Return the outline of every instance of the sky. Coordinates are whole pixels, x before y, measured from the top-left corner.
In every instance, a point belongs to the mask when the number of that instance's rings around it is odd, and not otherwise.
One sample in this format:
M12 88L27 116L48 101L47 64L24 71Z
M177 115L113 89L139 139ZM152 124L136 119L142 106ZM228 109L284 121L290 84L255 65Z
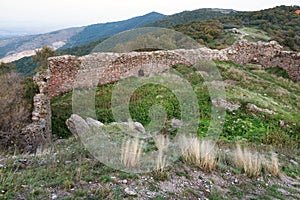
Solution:
M241 11L248 11L259 10L274 7L280 5L300 5L300 0L242 0L240 1L234 0L151 0L1 0L0 7L0 31L19 31L36 33L37 32L48 32L64 28L82 26L91 24L118 21L128 19L132 17L143 15L153 11L168 15L184 11L185 10L193 10L201 8L220 8L233 9Z

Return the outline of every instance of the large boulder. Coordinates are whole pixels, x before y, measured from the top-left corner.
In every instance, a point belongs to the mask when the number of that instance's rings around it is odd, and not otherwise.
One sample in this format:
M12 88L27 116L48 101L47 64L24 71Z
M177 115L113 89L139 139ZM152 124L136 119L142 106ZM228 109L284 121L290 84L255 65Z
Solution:
M68 120L67 118L66 124L68 128L75 136L79 136L91 130L89 125L88 124L83 118L76 114L72 114L70 118Z

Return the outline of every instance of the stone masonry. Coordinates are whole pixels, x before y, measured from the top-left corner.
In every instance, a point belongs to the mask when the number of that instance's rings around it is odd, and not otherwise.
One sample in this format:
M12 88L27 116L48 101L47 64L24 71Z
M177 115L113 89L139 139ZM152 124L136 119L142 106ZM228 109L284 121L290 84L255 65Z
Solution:
M196 58L201 58L211 60L217 60L226 61L230 60L240 65L253 64L261 64L264 68L273 67L279 67L285 69L292 80L296 81L300 81L300 53L295 52L283 51L283 47L274 41L267 43L262 42L252 43L245 41L238 41L229 48L218 51L205 48L190 50L157 51L153 52L134 52L119 54L121 53L97 53L81 57L71 56L67 55L63 56L50 58L49 63L50 77L48 83L50 99L58 95L72 90L76 76L80 70L85 70L92 67L98 77L99 85L111 83L123 78L131 76L138 76L142 75L147 76L153 73L159 73L174 65L179 63L189 65L194 64Z
M34 97L34 110L32 118L33 123L27 127L42 130L42 135L46 142L51 140L51 116L50 99L72 90L78 75L80 71L92 71L91 75L96 76L99 82L95 83L90 83L90 77L81 78L79 83L76 83L78 87L82 87L108 84L130 76L149 76L149 75L162 72L176 64L182 64L190 66L196 63L199 59L208 60L232 61L240 65L253 64L261 64L264 68L273 67L279 67L285 69L292 80L296 81L300 81L300 52L295 52L283 51L283 47L274 41L267 43L262 42L252 43L245 41L238 41L229 48L221 50L213 50L206 48L187 50L182 49L169 51L141 52L119 53L96 53L81 57L67 55L58 57L49 58L48 70L41 74L37 74L34 78L41 92Z

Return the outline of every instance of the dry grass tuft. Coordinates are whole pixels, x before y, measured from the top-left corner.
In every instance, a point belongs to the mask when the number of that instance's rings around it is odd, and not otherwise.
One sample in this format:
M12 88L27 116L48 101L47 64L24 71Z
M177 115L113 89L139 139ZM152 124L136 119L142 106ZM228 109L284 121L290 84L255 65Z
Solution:
M204 140L200 141L198 138L194 137L189 138L185 136L181 138L180 142L180 146L183 158L186 161L192 163L197 166L204 170L210 171L216 167L216 153L212 148L212 143L209 141Z
M240 168L244 170L246 175L250 177L257 177L259 176L261 172L262 162L262 157L256 152L257 153L250 152L247 148L241 149L240 145L237 145L236 154L236 162L235 162L237 167Z
M156 170L162 172L166 166L166 159L164 155L164 153L168 147L170 143L169 137L168 136L160 135L156 135L158 136L154 137L154 140L158 149L158 154L156 160Z
M137 138L133 140L128 140L123 142L122 147L121 156L121 160L122 164L126 167L134 167L138 166L140 159L140 158L142 151L142 144Z
M263 164L266 171L270 173L275 176L279 177L280 175L279 163L277 154L273 153L272 153L271 157L271 161L267 161Z

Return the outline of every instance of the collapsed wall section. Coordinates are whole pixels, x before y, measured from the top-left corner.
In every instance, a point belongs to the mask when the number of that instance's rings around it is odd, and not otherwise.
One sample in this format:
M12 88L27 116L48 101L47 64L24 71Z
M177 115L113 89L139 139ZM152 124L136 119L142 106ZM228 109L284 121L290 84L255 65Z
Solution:
M200 58L207 60L214 60L227 61L229 60L241 65L252 64L261 64L264 68L275 67L282 68L286 70L290 78L294 81L300 81L300 53L295 52L283 51L283 47L274 41L270 42L256 42L251 43L246 41L238 41L229 48L221 50L213 50L205 48L190 50L157 51L153 52L148 52L114 53L97 53L81 57L71 56L63 56L50 58L49 63L50 77L48 83L50 99L58 95L72 90L76 76L80 70L87 70L92 68L98 76L99 81L97 84L101 85L111 83L130 76L147 76L153 73L159 73L176 64L180 63L188 65L193 64Z
M300 81L300 53L298 52L284 51L282 46L279 45L276 41L266 42L253 42L251 43L244 40L243 41L239 41L230 47L221 51L222 53L227 55L227 59L241 65L245 65L250 63L255 64L260 64L265 68L274 67L278 67L284 69L292 80L298 82Z
M97 53L81 57L71 56L68 55L64 56L50 58L47 71L34 77L34 81L39 85L40 93L35 95L34 100L34 110L32 116L33 123L24 129L23 134L32 135L37 138L41 138L43 144L51 140L51 115L50 100L59 95L68 92L72 90L79 72L84 71L92 70L99 81L93 85L102 85L115 82L123 78L133 76L137 77L142 76L147 76L162 72L176 64L183 64L189 66L195 64L200 57L206 60L215 60L226 61L230 60L241 65L245 65L250 63L259 64L265 68L274 67L279 67L285 69L290 77L294 81L300 81L300 53L295 52L283 51L283 47L274 41L267 43L262 42L252 43L245 41L238 41L231 47L219 51L206 48L187 50L159 51L151 52L111 53ZM85 79L81 79L80 86L90 85L90 78L86 77Z

